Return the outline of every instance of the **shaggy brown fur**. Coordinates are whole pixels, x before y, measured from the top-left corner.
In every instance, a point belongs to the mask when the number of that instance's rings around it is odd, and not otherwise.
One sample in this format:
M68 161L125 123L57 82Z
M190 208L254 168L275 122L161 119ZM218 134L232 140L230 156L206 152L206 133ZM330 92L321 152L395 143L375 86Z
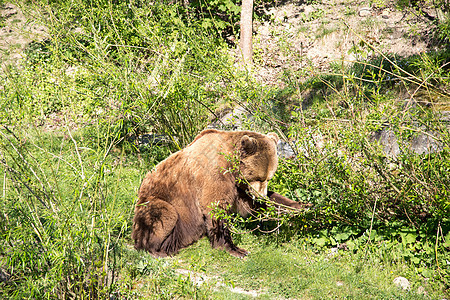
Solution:
M274 174L278 164L276 151L277 135L273 133L266 135L248 131L232 132L204 130L187 147L173 154L156 166L154 170L148 173L141 184L138 203L135 208L132 237L135 242L135 248L147 250L154 256L165 256L174 254L206 235L214 248L221 248L238 257L246 256L248 252L233 245L230 233L223 221L211 217L212 204L217 204L223 208L230 207L230 210L245 216L257 205L245 191L249 190L262 195L267 195L275 202L295 208L302 208L301 204L275 193L267 191L267 184ZM237 183L237 172L225 172L231 167L231 163L224 155L233 153L238 156L240 171L250 186L244 183Z

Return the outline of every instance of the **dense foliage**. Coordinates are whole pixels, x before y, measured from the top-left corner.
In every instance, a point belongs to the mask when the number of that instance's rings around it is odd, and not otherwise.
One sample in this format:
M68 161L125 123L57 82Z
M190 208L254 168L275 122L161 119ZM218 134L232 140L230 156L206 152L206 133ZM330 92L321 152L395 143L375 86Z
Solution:
M0 72L0 184L0 298L139 298L138 281L149 277L148 292L156 298L207 298L212 289L199 287L175 272L181 262L155 260L131 249L130 228L137 189L145 173L172 152L185 146L228 106L242 105L252 116L242 122L243 128L264 132L272 129L289 142L295 153L294 157L280 160L279 170L271 182L271 188L296 200L312 204L309 209L282 217L273 207L247 219L226 216L237 231L254 231L241 237L242 241L258 239L262 246L254 246L261 258L239 263L245 275L268 273L279 267L294 273L296 265L285 259L276 246L282 242L290 254L300 251L322 252L332 247L348 251L347 263L357 256L358 261L388 266L398 262L422 281L425 277L437 296L448 293L450 278L450 139L445 112L449 105L449 53L448 49L407 58L388 57L363 41L354 51L378 53L374 59L350 66L334 65L330 73L319 73L312 68L294 72L286 68L284 87L269 87L256 82L251 75L236 68L226 37L235 34L240 3L229 1L155 2L135 1L44 1L22 2L22 8L48 28L49 39L28 44L25 61L18 65L9 65ZM299 275L292 280L269 287L273 297L294 297L313 282ZM212 264L213 258L194 251L182 255L197 271L211 268L199 262ZM396 137L399 153L391 156L375 136L388 132ZM420 137L428 137L433 146L422 153L412 151L411 142ZM448 21L437 24L440 45L448 43ZM165 138L142 143L143 133ZM413 91L406 100L398 100L404 90ZM368 288L359 283L359 289L368 294L377 287ZM398 291L376 294L382 297L394 297ZM216 252L219 262L233 263ZM223 272L236 276L236 270L228 269ZM347 276L357 285L356 274ZM281 259L270 257L270 253L278 253ZM320 264L321 272L327 263L324 259ZM307 267L300 263L304 274ZM324 295L313 291L318 298Z

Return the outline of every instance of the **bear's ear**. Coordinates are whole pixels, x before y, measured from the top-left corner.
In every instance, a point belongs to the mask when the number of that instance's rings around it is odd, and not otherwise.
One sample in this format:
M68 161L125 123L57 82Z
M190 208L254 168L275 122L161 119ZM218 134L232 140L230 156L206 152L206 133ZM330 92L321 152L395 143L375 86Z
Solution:
M273 132L271 132L266 135L276 143L274 144L277 144L279 140L279 138L277 134Z
M257 142L255 138L250 137L246 135L243 135L240 141L241 146L241 150L243 153L244 154L249 155L255 153L257 149Z

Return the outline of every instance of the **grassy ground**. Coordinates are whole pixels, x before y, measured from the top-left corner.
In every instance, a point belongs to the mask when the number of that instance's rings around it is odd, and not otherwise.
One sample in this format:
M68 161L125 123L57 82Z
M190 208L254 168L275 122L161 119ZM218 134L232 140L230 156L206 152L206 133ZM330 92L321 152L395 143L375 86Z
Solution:
M6 273L12 271L5 265L16 265L9 282L2 283L3 296L14 298L68 297L74 292L88 299L107 294L116 295L118 299L135 298L148 299L198 298L215 299L321 299L325 298L380 299L440 299L445 297L445 285L439 280L427 279L417 273L417 266L404 259L400 250L398 256L381 241L370 244L356 252L329 246L322 247L309 243L314 236L293 235L287 238L282 233L262 234L249 233L234 236L238 245L250 251L250 255L244 259L237 259L224 251L211 249L206 237L172 258L155 259L146 253L134 251L130 237L130 224L136 192L145 173L167 153L163 148L156 148L137 155L114 150L107 153L107 148L97 147L81 135L63 131L59 133L41 133L32 129L21 135L15 133L21 144L20 152L23 159L29 162L29 169L25 168L22 173L41 179L27 192L13 190L17 183L13 180L1 181L3 195L7 195L2 205L3 216L15 218L17 213L22 214L22 223L4 232L9 232L8 236L3 235L2 259ZM393 280L399 276L407 277L411 284L410 290L403 290L394 285ZM42 203L29 200L29 191L36 195L40 192ZM66 277L63 272L77 272L79 277ZM61 282L74 286L66 291L60 286ZM59 283L56 293L51 290L53 280ZM45 199L45 193L56 195ZM86 288L75 288L80 283ZM27 178L16 176L17 181ZM17 245L13 250L7 245ZM2 135L8 134L2 129ZM52 261L46 266L46 260Z
M333 64L324 72L311 65L284 66L276 85L264 85L253 78L257 76L235 67L233 53L222 38L220 17L182 6L154 3L96 2L77 0L73 3L58 0L50 7L46 1L19 2L29 17L43 23L50 38L27 44L20 63L2 65L0 79L0 299L172 299L176 298L233 299L259 298L268 299L449 299L450 265L450 196L450 138L444 113L449 102L448 49L402 58L387 56L362 41L354 46L363 59L353 65ZM242 123L243 128L264 132L275 130L299 151L294 159L282 160L270 188L296 200L314 204L311 209L292 218L279 218L283 225L271 234L263 234L244 221L235 226L244 233L234 237L237 245L252 252L246 259L237 259L222 251L212 249L205 238L173 257L158 259L133 249L130 233L137 191L145 174L172 152L188 144L197 133L223 112L223 108L240 105L253 114ZM397 157L389 157L371 137L382 129L395 133L403 153ZM440 146L439 151L419 154L410 151L409 144L419 135L431 136ZM144 133L163 133L168 143L140 145L136 138ZM399 289L392 281L399 276L407 278L411 285L408 290ZM306 58L289 50L290 61L303 63ZM270 230L276 227L272 221L261 226ZM284 37L279 45L288 44L290 37Z
M197 293L211 299L348 299L437 299L442 296L436 289L435 283L427 283L415 275L410 290L402 290L393 284L393 280L398 276L410 277L414 272L408 265L403 262L381 263L376 256L370 255L366 258L344 251L333 252L329 250L317 251L308 250L301 246L299 242L292 241L278 245L268 243L266 238L244 235L240 244L252 253L245 259L241 260L231 257L225 252L211 249L206 239L183 251L176 257L158 262L162 264L170 260L171 267L177 270L173 276L186 280L186 276L195 284L192 288ZM154 289L146 276L138 276L140 283L140 291L147 295L152 295ZM151 260L151 258L144 256L141 260Z

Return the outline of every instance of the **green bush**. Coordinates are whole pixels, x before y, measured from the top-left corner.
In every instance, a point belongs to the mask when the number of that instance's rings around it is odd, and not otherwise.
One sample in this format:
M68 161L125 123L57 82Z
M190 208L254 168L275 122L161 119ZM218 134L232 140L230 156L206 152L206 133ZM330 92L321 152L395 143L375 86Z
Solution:
M355 67L338 71L343 75L322 76L316 79L315 83L307 82L299 88L323 88L323 98L306 109L298 109L292 112L291 126L285 132L299 153L294 160L282 160L277 173L271 183L273 190L278 190L299 201L312 203L312 207L299 216L290 219L283 238L290 239L298 232L309 239L309 243L316 247L344 245L354 251L358 251L369 248L383 256L395 253L396 259L402 259L416 266L423 276L439 279L449 278L448 253L450 198L450 161L448 125L442 112L442 106L448 105L448 68L442 68L447 52L443 51L402 60L379 59L372 63L361 63L362 68ZM401 153L395 157L387 154L374 138L374 133L382 130L390 130L396 136ZM434 152L419 154L412 151L410 147L411 141L420 134L434 140L436 144ZM392 90L400 88L385 78L391 78L405 86L414 88L415 92L410 98L400 102ZM429 267L437 268L438 272L429 273Z
M0 134L0 152L3 178L2 183L3 198L1 205L0 254L1 268L10 275L9 280L1 283L2 297L18 299L25 298L71 298L75 296L85 298L102 299L116 289L117 263L116 259L122 245L119 239L128 232L129 209L133 206L133 191L119 185L119 176L110 173L111 169L122 168L112 165L113 161L107 155L106 149L94 148L83 148L83 144L78 137L74 138L69 134L60 137L14 132L2 127ZM95 167L90 167L89 162L95 163ZM137 179L130 176L130 180Z
M39 124L48 124L57 119L83 126L92 126L92 119L100 119L99 123L106 124L95 128L113 130L117 142L135 138L142 133L149 132L168 135L176 149L183 147L205 126L223 94L224 82L233 77L232 62L228 56L224 42L203 28L199 18L190 19L177 11L184 8L159 2L151 3L129 2L94 2L78 0L74 4L63 1L47 2L35 2L29 9L42 13L41 21L49 28L50 40L32 43L26 48L27 60L22 68L10 67L4 75L5 89L0 91L3 95L1 118L7 124L17 124L30 119Z

